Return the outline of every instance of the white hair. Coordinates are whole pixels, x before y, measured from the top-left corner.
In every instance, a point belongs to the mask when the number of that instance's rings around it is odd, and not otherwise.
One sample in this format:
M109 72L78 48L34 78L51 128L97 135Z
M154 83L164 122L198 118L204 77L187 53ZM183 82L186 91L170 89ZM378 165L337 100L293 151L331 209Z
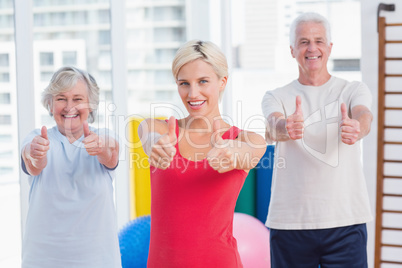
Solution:
M290 27L289 38L290 44L293 48L296 44L296 30L299 25L303 23L313 22L316 23L320 24L325 28L327 44L328 46L331 42L331 33L329 21L324 17L321 15L317 13L311 12L306 12L308 13L303 13L296 18L292 23Z

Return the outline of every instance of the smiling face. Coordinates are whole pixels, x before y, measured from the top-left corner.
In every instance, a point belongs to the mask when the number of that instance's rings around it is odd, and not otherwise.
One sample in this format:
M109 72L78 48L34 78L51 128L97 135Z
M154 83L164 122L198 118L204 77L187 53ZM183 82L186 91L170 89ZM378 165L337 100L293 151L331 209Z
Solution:
M291 50L292 56L298 61L300 75L299 79L301 83L311 80L314 76L326 81L329 79L330 75L327 69L327 64L332 48L332 43L328 44L326 36L325 28L322 24L314 22L305 22L298 25L296 29L296 38L294 46L291 46Z
M78 80L75 86L70 89L69 91L60 93L53 97L52 108L51 110L59 130L64 136L79 138L83 133L83 122L88 119L89 112L91 111L89 107L88 92L87 85L83 80Z
M178 91L183 103L190 114L192 115L215 116L219 114L219 93L224 90L227 82L227 77L219 78L210 64L207 63L200 59L198 59L182 66L178 73L177 79Z

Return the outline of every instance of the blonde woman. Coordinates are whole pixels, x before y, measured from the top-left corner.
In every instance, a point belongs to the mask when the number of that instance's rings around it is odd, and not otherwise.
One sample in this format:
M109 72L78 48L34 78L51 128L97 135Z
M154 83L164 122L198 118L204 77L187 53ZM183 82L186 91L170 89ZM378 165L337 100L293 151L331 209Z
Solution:
M178 50L172 65L172 71L178 87L178 92L189 115L178 120L172 117L167 121L148 119L142 122L139 128L140 137L151 166L151 234L148 267L242 267L235 239L232 232L234 210L237 198L248 173L258 162L265 152L266 144L261 136L252 132L244 131L223 121L219 108L219 101L228 81L228 68L226 58L219 48L213 43L194 40L186 43Z

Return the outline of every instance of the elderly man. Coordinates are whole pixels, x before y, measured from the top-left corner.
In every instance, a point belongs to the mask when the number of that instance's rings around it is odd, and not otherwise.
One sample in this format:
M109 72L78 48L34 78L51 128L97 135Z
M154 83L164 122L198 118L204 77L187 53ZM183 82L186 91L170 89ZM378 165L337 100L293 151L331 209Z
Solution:
M271 228L271 264L273 268L294 267L359 267L367 267L367 257L366 248L367 240L366 223L372 219L367 190L361 163L360 140L369 133L372 119L372 115L369 109L371 105L371 95L367 86L360 82L349 82L333 76L328 72L327 64L332 48L329 22L317 13L304 13L295 19L290 28L290 47L291 53L298 63L299 77L287 85L266 93L262 102L262 110L267 120L266 135L267 142L276 142L275 157L285 159L286 163L283 167L275 167L272 188L271 201L266 225Z

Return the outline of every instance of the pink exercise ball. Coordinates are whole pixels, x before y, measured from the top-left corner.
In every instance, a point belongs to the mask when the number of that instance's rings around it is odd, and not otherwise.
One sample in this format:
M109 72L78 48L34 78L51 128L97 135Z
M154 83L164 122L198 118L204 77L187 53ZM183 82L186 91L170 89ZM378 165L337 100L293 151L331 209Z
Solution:
M239 254L244 267L245 268L270 268L270 250L269 243L270 237L268 228L260 221L256 218L252 216L242 213L238 213L234 213L233 230L233 236L236 237Z

